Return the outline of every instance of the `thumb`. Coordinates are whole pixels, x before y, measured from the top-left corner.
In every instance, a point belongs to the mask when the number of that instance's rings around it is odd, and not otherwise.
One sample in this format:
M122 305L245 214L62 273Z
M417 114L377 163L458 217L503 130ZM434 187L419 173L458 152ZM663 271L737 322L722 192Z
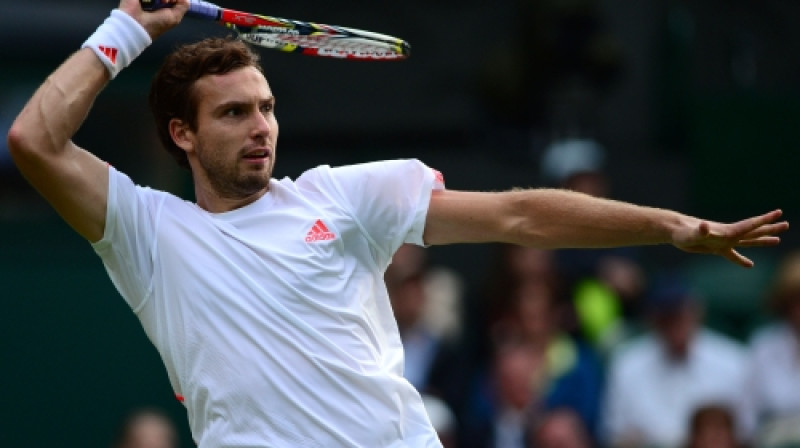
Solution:
M705 237L709 236L711 232L710 229L710 225L708 221L701 221L699 227L699 233L700 237Z

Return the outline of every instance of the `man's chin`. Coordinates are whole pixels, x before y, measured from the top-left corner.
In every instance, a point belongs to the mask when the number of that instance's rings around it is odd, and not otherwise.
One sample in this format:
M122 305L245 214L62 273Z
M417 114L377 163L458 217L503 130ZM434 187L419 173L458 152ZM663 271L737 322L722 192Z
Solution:
M271 172L266 172L253 173L243 176L239 183L239 187L240 191L247 192L251 194L255 194L268 188L271 177Z

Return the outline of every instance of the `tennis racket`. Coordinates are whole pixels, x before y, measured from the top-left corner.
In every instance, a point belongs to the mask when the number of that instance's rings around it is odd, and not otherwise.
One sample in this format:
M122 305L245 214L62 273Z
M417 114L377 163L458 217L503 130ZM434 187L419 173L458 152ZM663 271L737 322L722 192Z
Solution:
M216 21L237 32L242 40L251 44L271 49L308 55L355 60L402 60L410 56L410 45L404 40L387 35L349 28L260 15L223 8L203 0L191 0L187 16L200 19ZM143 9L148 11L173 6L162 0L140 0Z

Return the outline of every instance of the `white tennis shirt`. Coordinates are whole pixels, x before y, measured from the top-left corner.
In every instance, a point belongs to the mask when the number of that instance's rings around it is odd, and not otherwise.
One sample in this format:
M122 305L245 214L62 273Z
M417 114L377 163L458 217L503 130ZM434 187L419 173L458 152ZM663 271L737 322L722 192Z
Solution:
M416 160L399 160L331 168L326 165L307 171L296 180L271 180L269 192L253 204L216 215L170 194L135 185L127 176L110 167L107 220L103 239L93 245L118 290L135 312L165 364L172 387L186 407L193 436L200 447L441 447L416 390L402 377L403 351L382 276L397 248L404 242L420 244L432 189L444 188L439 174Z

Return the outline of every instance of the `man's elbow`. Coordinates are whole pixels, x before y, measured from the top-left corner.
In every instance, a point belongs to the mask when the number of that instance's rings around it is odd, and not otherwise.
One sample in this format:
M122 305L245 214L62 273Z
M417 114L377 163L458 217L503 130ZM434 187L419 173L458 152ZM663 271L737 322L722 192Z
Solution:
M28 139L25 129L18 122L14 122L8 132L7 137L7 146L10 154L13 157L20 155L28 145L27 143Z
M540 206L537 202L537 194L530 190L514 192L508 197L507 205L502 213L505 218L502 222L502 232L504 241L514 244L542 249L550 249L554 246L543 218L538 211Z
M13 160L18 161L23 158L29 157L35 154L36 148L38 147L34 133L29 126L16 120L9 130L7 136L7 148Z

